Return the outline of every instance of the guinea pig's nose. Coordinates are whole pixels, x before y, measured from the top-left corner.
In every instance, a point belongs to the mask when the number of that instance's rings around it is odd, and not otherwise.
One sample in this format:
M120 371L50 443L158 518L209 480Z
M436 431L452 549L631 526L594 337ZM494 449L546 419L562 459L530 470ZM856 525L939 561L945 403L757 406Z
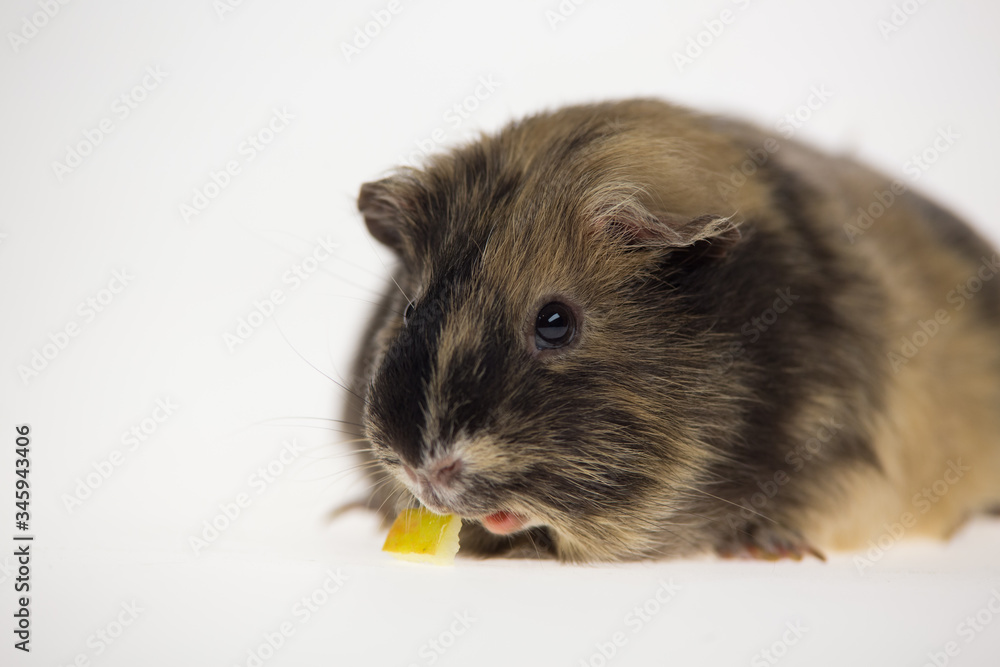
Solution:
M431 484L441 487L446 487L450 486L463 467L462 459L453 457L446 458L429 464L427 468L427 475Z

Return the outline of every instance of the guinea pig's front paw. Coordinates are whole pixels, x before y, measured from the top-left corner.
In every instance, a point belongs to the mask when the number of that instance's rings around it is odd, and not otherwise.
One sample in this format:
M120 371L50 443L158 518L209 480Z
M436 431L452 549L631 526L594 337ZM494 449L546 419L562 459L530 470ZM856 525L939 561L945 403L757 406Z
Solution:
M811 555L821 560L826 560L824 555L806 542L803 538L794 531L782 527L776 524L768 526L750 523L740 530L723 538L714 548L719 557L765 560L774 561L787 558L800 561L805 555Z

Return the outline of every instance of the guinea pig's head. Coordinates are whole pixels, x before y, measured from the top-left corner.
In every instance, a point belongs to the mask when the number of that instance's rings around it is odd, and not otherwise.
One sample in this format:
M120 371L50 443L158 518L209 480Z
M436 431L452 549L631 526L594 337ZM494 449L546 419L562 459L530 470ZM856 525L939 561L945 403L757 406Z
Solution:
M362 187L358 203L371 234L398 254L399 264L380 328L372 335L363 424L374 452L411 502L410 494L433 512L457 514L500 536L533 529L547 533L553 552L564 560L623 560L659 553L687 539L673 528L690 519L691 500L709 466L719 455L715 432L735 406L723 382L699 281L739 238L737 227L725 212L705 207L713 200L698 162L685 156L705 150L696 137L655 136L629 114L571 110L522 120L497 134L431 159L423 169L406 169Z

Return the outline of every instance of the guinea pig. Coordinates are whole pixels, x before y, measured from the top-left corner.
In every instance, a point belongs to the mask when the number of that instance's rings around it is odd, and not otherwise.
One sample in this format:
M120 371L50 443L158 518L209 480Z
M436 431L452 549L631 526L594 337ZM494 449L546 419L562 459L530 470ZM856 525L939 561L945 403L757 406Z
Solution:
M363 341L346 410L351 422L364 426L364 454L375 468L370 504L387 512L414 505L463 517L462 554L553 557L568 562L639 560L704 553L759 558L793 557L861 547L885 533L947 537L971 514L1000 507L1000 279L997 253L969 226L906 186L852 161L769 135L750 125L648 99L566 107L513 122L502 130L362 186L357 204L371 235L398 255L398 266Z

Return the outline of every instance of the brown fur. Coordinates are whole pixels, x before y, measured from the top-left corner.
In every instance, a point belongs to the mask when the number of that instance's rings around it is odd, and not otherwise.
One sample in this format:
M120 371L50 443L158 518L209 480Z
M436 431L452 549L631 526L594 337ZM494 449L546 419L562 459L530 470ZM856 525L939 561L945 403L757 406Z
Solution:
M1000 280L988 283L961 307L948 296L994 251L960 222L921 198L906 192L860 236L851 232L854 215L891 181L849 160L826 156L790 141L773 144L756 128L648 100L566 108L515 122L499 133L362 188L358 204L372 233L400 255L400 268L368 332L357 370L357 395L347 405L351 421L363 420L373 457L384 464L371 505L424 503L466 517L462 552L554 555L567 561L628 560L705 551L769 557L862 546L910 512L916 532L946 537L972 512L1000 503ZM532 346L535 313L551 300L569 303L582 315L572 346L538 353ZM514 537L499 537L485 531L476 519L500 509L527 515L532 524ZM418 489L402 470L422 471L458 457L462 471L446 485ZM890 356L942 308L949 318L912 358ZM941 494L915 498L959 461L968 469ZM743 183L732 175L761 146L770 146ZM777 316L763 331L751 323L770 313ZM408 301L414 305L410 322L402 322Z

